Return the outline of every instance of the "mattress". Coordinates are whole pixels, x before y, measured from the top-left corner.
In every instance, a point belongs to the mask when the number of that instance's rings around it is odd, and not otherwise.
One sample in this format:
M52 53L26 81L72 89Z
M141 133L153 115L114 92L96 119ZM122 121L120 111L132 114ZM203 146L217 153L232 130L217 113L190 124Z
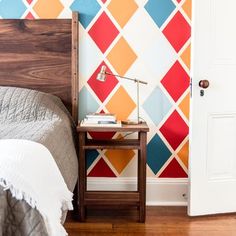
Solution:
M78 175L78 165L75 147L74 135L75 133L75 126L69 113L59 98L52 95L33 90L10 87L0 87L0 139L24 139L34 141L43 144L51 153L70 191L73 191L77 181ZM21 235L47 235L42 217L36 209L32 209L24 200L20 201L15 200L8 191L4 191L0 186L0 235L14 236Z

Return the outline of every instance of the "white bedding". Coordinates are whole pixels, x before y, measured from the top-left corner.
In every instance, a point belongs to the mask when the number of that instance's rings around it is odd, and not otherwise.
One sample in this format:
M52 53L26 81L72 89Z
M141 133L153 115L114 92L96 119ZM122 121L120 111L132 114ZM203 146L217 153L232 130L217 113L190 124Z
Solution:
M19 200L24 199L31 207L36 207L43 217L48 231L49 235L54 236L65 236L67 234L61 223L62 210L72 210L72 198L73 194L69 191L59 170L51 154L46 147L41 144L32 141L16 139L2 139L0 142L0 185L4 187L5 190L9 189L14 197Z

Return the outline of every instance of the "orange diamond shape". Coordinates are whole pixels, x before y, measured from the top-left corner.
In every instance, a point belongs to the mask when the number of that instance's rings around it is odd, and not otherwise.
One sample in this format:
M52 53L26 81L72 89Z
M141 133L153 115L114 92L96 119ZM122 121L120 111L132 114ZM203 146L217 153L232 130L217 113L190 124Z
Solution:
M189 119L190 103L190 95L189 92L181 102L179 105L179 107L183 113L186 117L188 119Z
M135 109L136 105L134 102L123 87L121 86L115 93L108 103L107 103L106 107L109 112L112 113L116 114L118 120L126 120L134 109Z
M179 157L183 163L186 167L187 168L188 168L188 164L189 150L189 141L187 141L181 149L178 154Z
M124 38L122 37L113 48L108 55L107 58L112 65L115 69L119 75L123 75L124 76L127 71L131 66L137 58L137 56Z
M181 56L181 58L187 67L190 69L191 57L191 43L184 51Z
M187 15L188 15L188 16L191 21L192 13L192 0L186 0L182 7Z
M40 19L41 18L57 18L58 16L64 8L64 7L59 0L49 0L51 1L45 0L38 0L34 6L33 8L35 12L36 12Z
M138 6L134 0L126 0L120 1L122 0L111 0L111 1L107 8L111 13L112 15L121 27L123 28L129 20L133 15L138 8Z
M134 156L135 154L136 153L132 150L107 150L105 153L105 154L107 158L113 166L117 171L120 175L125 168ZM123 137L120 135L119 134L118 139L120 139Z

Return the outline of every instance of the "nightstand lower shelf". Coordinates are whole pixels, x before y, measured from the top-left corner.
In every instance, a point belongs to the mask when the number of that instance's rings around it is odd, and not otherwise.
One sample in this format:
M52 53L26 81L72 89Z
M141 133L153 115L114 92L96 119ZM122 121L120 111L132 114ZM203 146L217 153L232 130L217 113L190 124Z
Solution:
M93 206L92 205L96 206L100 206L105 205L103 206L114 205L118 205L139 206L140 200L140 194L136 191L90 191L86 191L85 194L85 199L84 203L85 207L87 205Z

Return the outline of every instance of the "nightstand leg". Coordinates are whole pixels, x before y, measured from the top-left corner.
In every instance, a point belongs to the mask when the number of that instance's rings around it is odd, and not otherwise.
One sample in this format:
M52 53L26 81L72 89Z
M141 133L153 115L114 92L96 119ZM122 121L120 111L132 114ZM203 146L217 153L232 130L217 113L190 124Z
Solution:
M85 209L84 200L84 196L86 189L86 172L85 155L85 151L84 147L85 143L85 132L80 132L79 135L79 218L81 222L85 221Z
M141 147L139 151L138 152L138 189L140 196L139 219L140 222L145 222L146 216L146 143L147 137L146 132L139 132L140 147Z

